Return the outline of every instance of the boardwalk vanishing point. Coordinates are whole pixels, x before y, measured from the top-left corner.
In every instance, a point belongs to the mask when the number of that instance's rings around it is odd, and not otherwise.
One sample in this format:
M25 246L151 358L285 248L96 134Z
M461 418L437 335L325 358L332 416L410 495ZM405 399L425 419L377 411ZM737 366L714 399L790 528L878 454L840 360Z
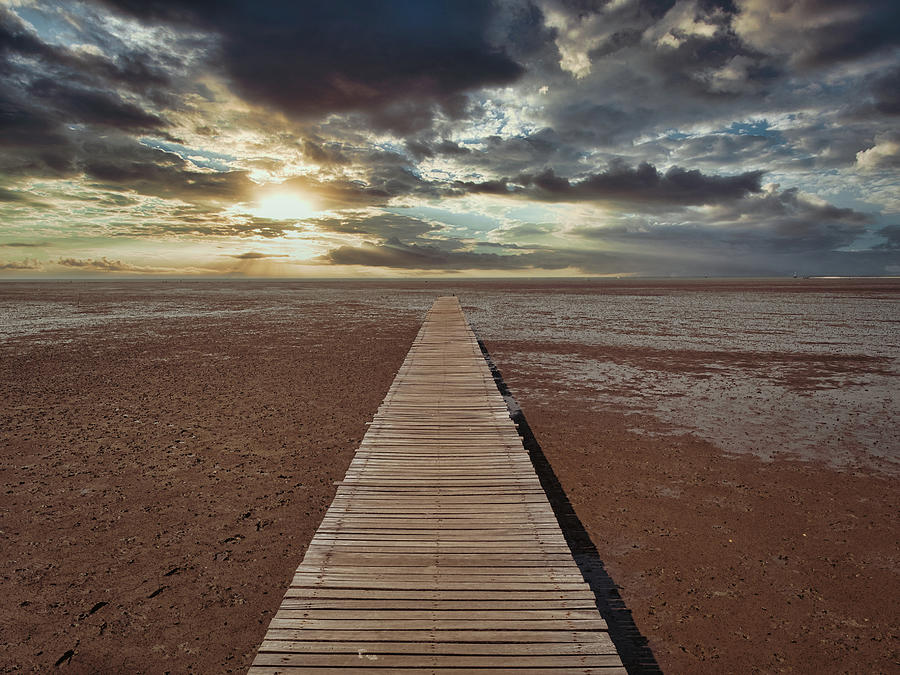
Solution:
M393 673L485 672L490 673L599 673L626 672L589 588L576 565L519 435L456 297L440 297L435 302L361 444L272 621L250 669L249 674L354 672Z

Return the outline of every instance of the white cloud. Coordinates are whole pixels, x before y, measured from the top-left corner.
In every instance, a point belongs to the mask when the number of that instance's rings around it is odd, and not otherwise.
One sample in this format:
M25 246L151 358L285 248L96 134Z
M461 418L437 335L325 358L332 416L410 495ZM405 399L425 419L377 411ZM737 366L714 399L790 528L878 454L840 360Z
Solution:
M893 169L900 168L900 142L899 138L882 135L876 139L875 145L856 154L856 166L863 171L874 171L884 169Z

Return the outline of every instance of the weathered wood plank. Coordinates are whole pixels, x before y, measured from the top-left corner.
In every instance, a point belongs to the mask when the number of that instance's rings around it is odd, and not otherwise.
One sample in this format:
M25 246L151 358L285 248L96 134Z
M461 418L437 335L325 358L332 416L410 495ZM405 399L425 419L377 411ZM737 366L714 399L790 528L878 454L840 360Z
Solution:
M361 652L375 655L382 654L489 655L536 655L540 656L563 655L608 655L617 653L613 644L609 638L592 642L557 642L553 643L533 642L526 643L504 642L483 643L475 642L450 642L446 643L426 642L386 642L354 641L342 642L282 640L268 639L263 642L259 652L290 653L347 653L357 655Z
M402 668L402 675L439 675L443 673L458 675L462 672L474 672L492 675L623 675L627 673L624 667L619 666L599 667L579 667L563 666L556 668L547 667L533 668L525 667L521 668L485 667L464 671L454 666L446 667ZM252 666L248 675L284 675L288 673L296 673L304 675L333 675L337 672L352 675L397 675L398 670L395 666L381 667L375 662L369 662L364 665L352 666L340 666L338 671L335 667L301 666ZM364 664L366 659L359 659Z
M323 666L344 668L359 665L361 661L375 663L380 667L405 668L415 668L448 667L477 669L486 667L491 668L508 665L510 658L507 654L485 654L471 655L449 654L393 654L389 653L373 654L363 651L356 654L328 653L278 653L260 651L254 661L254 665L265 666ZM607 667L620 665L617 654L609 655L574 654L552 655L518 654L516 658L517 665L534 668L558 668Z

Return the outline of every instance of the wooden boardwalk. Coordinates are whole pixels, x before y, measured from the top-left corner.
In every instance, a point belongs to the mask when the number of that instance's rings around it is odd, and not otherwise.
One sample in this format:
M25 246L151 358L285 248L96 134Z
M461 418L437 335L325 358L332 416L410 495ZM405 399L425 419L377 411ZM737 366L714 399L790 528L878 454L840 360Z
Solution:
M405 673L474 672L505 673L596 673L625 672L594 601L594 595L579 572L489 369L455 297L437 298L360 446L270 626L249 672L253 675L280 673L395 672Z

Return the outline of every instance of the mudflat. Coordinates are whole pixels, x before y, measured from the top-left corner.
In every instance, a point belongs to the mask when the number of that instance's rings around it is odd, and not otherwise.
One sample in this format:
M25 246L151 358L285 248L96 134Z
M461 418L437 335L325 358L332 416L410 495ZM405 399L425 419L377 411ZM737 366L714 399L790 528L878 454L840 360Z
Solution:
M6 669L47 672L60 660L71 672L241 672L247 669L268 623L353 454L419 327L414 320L347 322L325 304L305 304L305 321L261 312L251 297L245 304L231 296L232 307L201 315L128 316L63 328L5 343L3 355L2 564L0 661ZM85 311L112 312L127 300L87 290L77 301Z
M230 672L245 670L320 518L435 295L455 292L500 372L664 672L779 671L885 671L898 663L898 493L897 391L900 284L893 281L697 281L546 282L56 283L0 285L0 443L2 569L0 573L0 663L6 671L47 670L57 663L73 672Z

